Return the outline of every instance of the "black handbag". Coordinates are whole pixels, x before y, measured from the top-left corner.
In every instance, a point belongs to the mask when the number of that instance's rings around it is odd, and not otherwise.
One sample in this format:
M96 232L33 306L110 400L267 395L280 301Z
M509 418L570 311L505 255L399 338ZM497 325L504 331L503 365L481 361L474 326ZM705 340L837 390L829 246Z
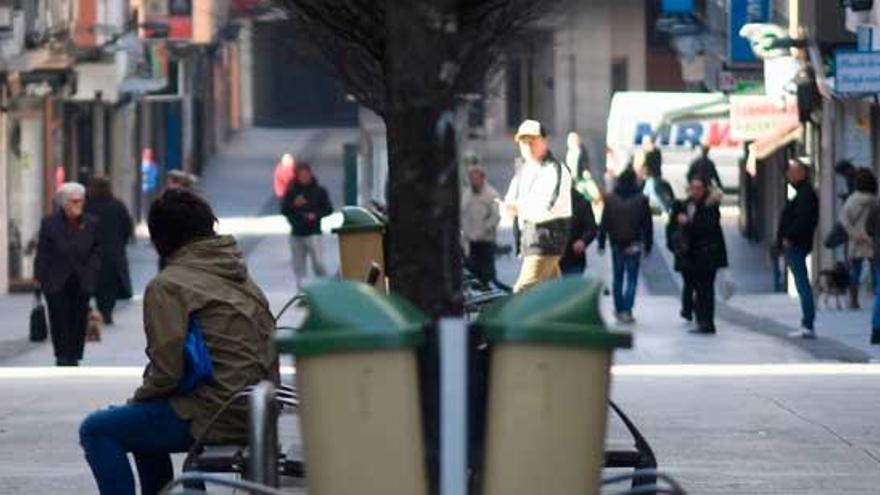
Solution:
M836 222L825 238L824 242L825 248L832 249L843 245L848 242L848 235L842 224L840 222Z
M32 342L42 342L46 340L48 335L48 326L45 307L42 302L41 296L39 291L35 291L34 305L30 315L29 340Z

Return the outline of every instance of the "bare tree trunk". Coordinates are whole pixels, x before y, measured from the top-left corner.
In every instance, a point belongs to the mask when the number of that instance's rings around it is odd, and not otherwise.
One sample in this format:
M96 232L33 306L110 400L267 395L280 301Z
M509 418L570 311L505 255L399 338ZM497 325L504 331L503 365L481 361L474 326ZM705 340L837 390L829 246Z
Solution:
M455 157L455 144L454 131L446 115L430 107L389 113L385 116L389 151L389 174L388 187L389 209L389 262L392 290L408 299L433 318L462 315L461 287L462 269L460 237L459 177Z

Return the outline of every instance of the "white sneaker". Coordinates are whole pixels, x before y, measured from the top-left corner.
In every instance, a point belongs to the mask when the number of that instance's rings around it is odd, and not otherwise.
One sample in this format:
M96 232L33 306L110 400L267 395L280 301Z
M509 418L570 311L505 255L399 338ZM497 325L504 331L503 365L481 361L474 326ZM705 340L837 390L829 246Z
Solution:
M814 330L803 329L788 333L788 337L793 338L800 338L810 340L816 339L816 335Z

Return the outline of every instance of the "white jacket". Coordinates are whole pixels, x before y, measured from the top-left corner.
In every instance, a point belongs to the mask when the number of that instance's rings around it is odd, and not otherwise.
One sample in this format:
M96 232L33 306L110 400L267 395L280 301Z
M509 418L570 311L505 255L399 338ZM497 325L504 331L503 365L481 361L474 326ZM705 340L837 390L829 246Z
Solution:
M870 210L877 201L876 196L860 191L856 191L847 198L840 215L840 221L848 235L848 249L847 254L849 258L873 258L874 254L873 240L867 235L865 226Z
M496 230L500 220L499 208L496 200L500 198L496 190L487 183L479 193L474 193L470 186L465 187L462 197L462 206L461 225L464 241L469 242L494 242L496 238Z
M567 167L560 163L558 171L554 163L555 158L549 157L540 164L529 163L521 164L511 182L505 197L505 202L517 205L517 216L519 223L528 222L534 224L539 224L552 220L570 218L572 214L571 198L572 182L572 177ZM559 181L558 196L554 203L553 196Z

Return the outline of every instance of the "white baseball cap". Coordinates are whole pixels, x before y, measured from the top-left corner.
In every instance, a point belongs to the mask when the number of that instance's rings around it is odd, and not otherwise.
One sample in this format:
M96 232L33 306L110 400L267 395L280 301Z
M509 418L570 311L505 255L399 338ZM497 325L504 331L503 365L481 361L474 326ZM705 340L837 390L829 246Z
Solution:
M533 137L546 137L547 135L546 131L540 121L528 119L521 123L514 138L517 142L524 138Z

